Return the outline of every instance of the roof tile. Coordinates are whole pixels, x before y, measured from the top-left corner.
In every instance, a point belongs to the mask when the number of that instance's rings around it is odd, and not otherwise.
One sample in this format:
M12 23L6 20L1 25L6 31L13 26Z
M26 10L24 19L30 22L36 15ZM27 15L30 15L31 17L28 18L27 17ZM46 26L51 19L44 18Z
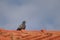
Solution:
M13 30L4 30L0 29L0 40L60 40L60 31L49 31L43 30L37 31L35 30L36 31L31 30L27 31L29 30L23 30L19 31Z

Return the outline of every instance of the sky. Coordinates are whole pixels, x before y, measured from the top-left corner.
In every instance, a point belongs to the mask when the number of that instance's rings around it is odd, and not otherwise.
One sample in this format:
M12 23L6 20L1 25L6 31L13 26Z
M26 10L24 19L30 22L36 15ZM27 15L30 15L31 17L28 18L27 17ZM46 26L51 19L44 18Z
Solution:
M0 0L0 28L6 29L9 30L16 30L18 27L22 22L23 21L25 20L26 22L26 30L39 30L43 29L50 30L60 30L60 0Z

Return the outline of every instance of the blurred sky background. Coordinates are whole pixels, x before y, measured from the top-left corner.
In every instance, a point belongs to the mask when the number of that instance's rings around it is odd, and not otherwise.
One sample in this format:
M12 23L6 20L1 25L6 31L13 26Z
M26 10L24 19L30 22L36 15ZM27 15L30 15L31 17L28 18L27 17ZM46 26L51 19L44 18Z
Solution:
M21 24L22 21L26 20L26 29L29 30L39 30L43 29L50 30L60 30L60 0L0 0L0 28L11 30L16 30L18 28L19 24Z

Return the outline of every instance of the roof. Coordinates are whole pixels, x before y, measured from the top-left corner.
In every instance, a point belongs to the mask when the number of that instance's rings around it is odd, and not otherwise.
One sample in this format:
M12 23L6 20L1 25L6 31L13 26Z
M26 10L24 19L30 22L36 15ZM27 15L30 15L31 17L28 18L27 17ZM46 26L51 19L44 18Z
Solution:
M60 40L60 31L52 31L40 30L23 30L19 31L15 30L8 30L0 29L0 40Z

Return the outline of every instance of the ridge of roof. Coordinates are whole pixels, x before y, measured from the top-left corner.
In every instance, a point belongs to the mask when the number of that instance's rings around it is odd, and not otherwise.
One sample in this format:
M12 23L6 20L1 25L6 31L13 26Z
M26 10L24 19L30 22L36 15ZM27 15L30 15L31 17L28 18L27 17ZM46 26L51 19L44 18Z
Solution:
M41 30L23 30L19 31L15 30L10 30L0 29L0 40L60 40L60 31L56 32L58 31L53 31Z

